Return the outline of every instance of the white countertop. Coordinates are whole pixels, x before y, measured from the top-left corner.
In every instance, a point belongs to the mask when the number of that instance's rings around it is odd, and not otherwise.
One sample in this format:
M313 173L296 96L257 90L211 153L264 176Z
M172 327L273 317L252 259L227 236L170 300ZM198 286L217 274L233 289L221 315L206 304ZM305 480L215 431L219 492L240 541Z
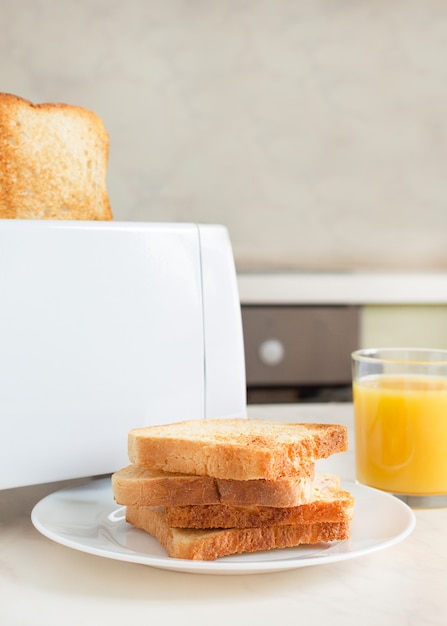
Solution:
M82 624L105 624L109 626L141 623L215 626L244 624L271 625L276 623L342 626L394 626L445 625L447 621L447 595L444 590L447 558L447 509L416 510L416 530L407 538L393 547L347 561L275 573L235 576L201 575L160 570L146 566L111 560L79 552L53 542L38 533L31 524L30 513L34 504L47 494L61 487L61 483L0 491L0 623L5 626L78 626ZM249 414L253 417L297 421L321 421L346 423L352 433L352 406L348 404L249 406ZM338 471L342 478L353 479L352 435L350 449L346 454L334 455L332 471Z
M447 304L447 273L368 273L348 272L344 273L306 272L282 272L260 273L240 272L237 276L240 299L243 305L265 304L282 305L300 304L305 305L322 305L415 304Z

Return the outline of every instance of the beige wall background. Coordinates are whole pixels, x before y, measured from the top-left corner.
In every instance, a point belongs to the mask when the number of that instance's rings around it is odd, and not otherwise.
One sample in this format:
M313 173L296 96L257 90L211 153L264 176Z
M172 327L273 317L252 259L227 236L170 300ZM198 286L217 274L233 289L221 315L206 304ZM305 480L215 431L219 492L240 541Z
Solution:
M419 306L398 306L394 305L382 306L369 305L362 308L361 318L360 347L413 347L447 349L447 307L443 305Z
M102 117L110 134L109 191L115 219L135 221L188 221L225 224L229 228L238 269L324 269L447 270L447 3L437 0L273 0L127 0L5 0L0 7L0 88L37 102L60 101L89 107Z

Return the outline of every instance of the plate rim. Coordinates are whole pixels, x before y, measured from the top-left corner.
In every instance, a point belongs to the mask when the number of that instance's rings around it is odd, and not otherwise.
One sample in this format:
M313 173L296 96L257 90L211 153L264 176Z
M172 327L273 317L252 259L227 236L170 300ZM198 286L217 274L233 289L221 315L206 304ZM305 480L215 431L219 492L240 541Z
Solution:
M153 567L159 569L196 574L249 574L270 573L296 569L309 566L322 565L350 560L388 548L402 541L412 533L416 524L415 512L404 502L393 495L361 484L355 481L341 480L342 488L353 492L358 507L357 495L379 499L390 504L405 517L405 521L398 532L371 545L341 552L299 558L295 557L271 560L243 560L243 558L254 554L233 555L213 561L201 561L171 558L167 555L152 555L123 548L126 552L108 550L104 547L96 547L70 538L48 527L40 518L40 512L50 503L67 494L88 489L98 493L98 506L103 512L104 519L125 507L114 502L110 477L101 477L59 489L45 496L34 505L31 514L32 524L42 535L63 546L98 557ZM110 495L110 504L116 508L105 515L104 504L100 501ZM333 545L343 545L351 540L347 539ZM129 530L144 532L129 525ZM259 551L259 555L271 551ZM125 519L118 522L126 524ZM298 546L290 550L299 550Z

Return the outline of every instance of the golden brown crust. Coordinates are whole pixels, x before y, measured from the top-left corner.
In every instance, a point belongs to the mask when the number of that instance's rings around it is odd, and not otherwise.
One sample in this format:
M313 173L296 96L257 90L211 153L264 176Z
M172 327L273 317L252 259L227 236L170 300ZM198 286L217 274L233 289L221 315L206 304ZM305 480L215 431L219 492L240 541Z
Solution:
M303 464L309 464L335 453L347 450L347 428L340 425L283 423L249 419L218 419L214 420L197 420L130 430L128 438L128 451L130 461L138 466L188 474L205 475L221 478L239 480L265 479L276 480L281 477L301 475Z
M228 479L217 479L212 477L163 472L162 470L151 470L131 465L112 474L112 490L117 503L123 505L158 506L163 505L190 505L223 503L236 505L250 505L257 504L269 506L296 506L309 500L312 492L312 480L314 476L314 464L303 466L303 476L282 478L274 481L262 479L246 481L239 481Z
M124 505L156 506L177 503L185 503L197 504L205 502L219 502L219 494L215 478L169 473L141 468L132 465L112 474L112 489L116 503Z
M0 218L11 219L112 220L112 215L106 185L109 139L101 119L94 113L82 107L60 103L50 103L36 104L12 94L0 93Z
M165 511L163 507L127 507L126 518L129 523L153 535L165 549L170 557L174 558L198 560L214 560L220 557L236 554L296 546L303 544L312 544L348 539L350 532L350 525L349 521L334 523L329 522L306 524L273 525L256 528L204 530L174 528L168 525Z
M171 506L166 507L167 522L170 526L182 528L246 528L270 525L305 524L320 522L341 522L348 521L352 518L354 502L353 497L347 492L337 489L330 499L318 499L298 506L286 507L258 506L237 506L221 504L213 505Z

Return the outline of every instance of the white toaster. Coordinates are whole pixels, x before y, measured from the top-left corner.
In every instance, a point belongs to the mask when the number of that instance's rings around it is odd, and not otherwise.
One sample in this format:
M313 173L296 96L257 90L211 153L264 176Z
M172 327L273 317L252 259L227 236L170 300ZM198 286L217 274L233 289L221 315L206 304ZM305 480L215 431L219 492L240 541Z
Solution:
M0 489L110 473L128 464L127 435L131 428L191 419L222 417L246 417L245 365L241 313L233 256L227 229L218 225L0 220Z

